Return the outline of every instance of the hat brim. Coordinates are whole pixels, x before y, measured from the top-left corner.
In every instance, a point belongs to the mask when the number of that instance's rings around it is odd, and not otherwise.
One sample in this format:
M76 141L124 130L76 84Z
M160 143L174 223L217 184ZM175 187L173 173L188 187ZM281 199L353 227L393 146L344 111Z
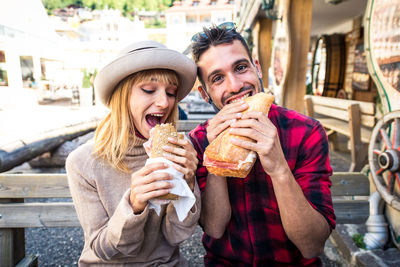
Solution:
M105 106L109 106L109 102L112 94L117 84L126 77L134 73L145 70L154 69L169 69L175 71L178 75L180 84L178 88L177 97L178 101L182 100L187 94L189 94L196 80L197 70L195 63L185 55L173 50L164 48L152 48L148 49L138 50L119 57L104 67L96 76L94 83L95 90L99 98Z

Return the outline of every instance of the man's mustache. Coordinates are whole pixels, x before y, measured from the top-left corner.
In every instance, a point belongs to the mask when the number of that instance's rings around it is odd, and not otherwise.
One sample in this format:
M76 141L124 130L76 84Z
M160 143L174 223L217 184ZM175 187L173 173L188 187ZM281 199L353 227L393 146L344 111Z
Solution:
M249 85L249 86L242 87L238 92L233 93L229 93L229 95L223 97L222 99L222 103L226 103L226 100L232 97L233 96L237 95L245 91L247 91L255 88L254 87L254 86Z

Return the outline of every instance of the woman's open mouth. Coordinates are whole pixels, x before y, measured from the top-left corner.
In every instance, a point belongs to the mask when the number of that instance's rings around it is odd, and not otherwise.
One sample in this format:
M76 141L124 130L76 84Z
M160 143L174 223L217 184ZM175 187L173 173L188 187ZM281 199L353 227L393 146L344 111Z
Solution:
M162 116L163 118L164 114L153 113L155 114L147 114L145 117L147 123L149 124L150 128L152 128L156 126L157 124L161 124Z

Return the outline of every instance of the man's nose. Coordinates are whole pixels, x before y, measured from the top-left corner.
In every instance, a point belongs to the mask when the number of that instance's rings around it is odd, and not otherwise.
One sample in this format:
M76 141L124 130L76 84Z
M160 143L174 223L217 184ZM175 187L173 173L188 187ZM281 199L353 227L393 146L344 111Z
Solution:
M236 77L232 74L228 74L226 77L228 89L229 92L235 93L239 92L243 85L242 81Z

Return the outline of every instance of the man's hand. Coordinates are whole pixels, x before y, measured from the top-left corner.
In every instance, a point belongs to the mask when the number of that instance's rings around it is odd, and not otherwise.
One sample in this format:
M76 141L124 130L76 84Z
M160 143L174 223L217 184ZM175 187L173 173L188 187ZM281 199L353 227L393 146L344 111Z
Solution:
M242 116L241 120L239 120L231 124L230 134L233 134L247 137L253 140L251 142L236 138L232 139L232 143L236 145L256 152L258 155L265 172L269 174L272 178L278 176L287 170L288 167L280 143L278 134L276 128L268 118L266 115L260 112L248 112Z
M207 131L207 138L210 144L219 134L230 126L232 122L242 117L242 113L240 113L248 108L248 104L242 100L225 106L213 117L213 118L209 120Z

